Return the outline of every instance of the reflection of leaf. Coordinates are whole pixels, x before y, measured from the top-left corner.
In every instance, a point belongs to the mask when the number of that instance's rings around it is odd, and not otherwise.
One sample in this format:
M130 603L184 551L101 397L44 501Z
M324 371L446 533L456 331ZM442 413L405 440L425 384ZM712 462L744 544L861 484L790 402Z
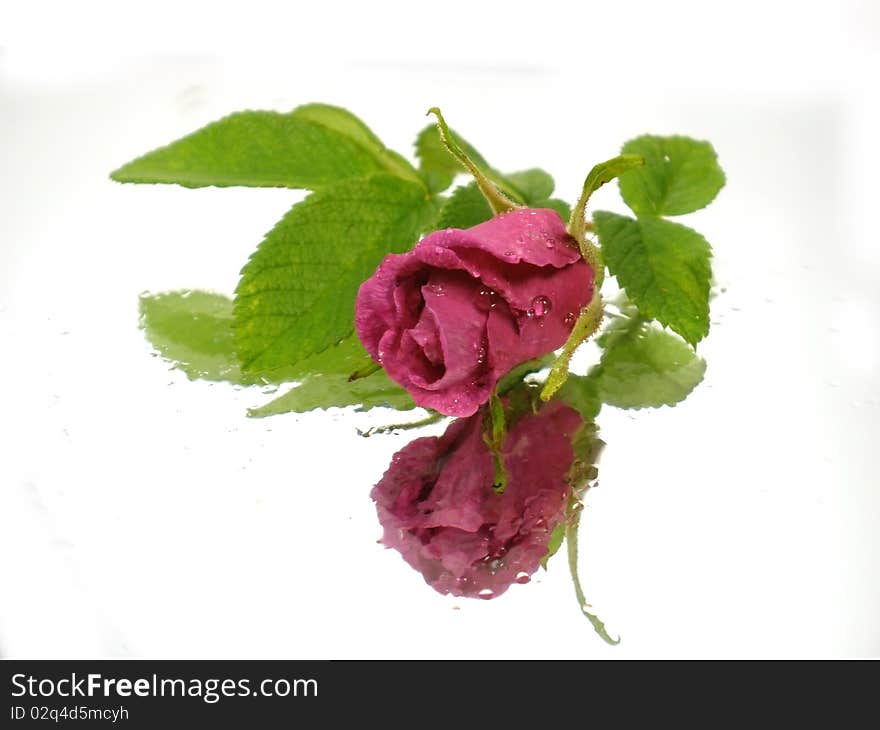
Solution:
M263 406L248 410L248 416L259 418L291 412L301 413L319 408L357 406L357 410L368 410L377 406L383 406L401 410L408 410L416 407L411 397L406 391L391 381L382 370L367 377L350 382L347 376L336 374L318 374L308 377L300 384Z
M609 338L599 366L591 374L602 402L618 407L634 409L667 405L672 406L686 398L703 378L706 364L684 341L672 333L648 324L641 324L634 329Z
M141 324L149 341L163 357L173 362L175 368L182 370L191 379L227 382L244 385L289 382L302 379L306 375L317 373L348 375L368 363L373 363L355 335L350 335L336 345L293 366L263 373L259 376L242 375L235 358L232 323L232 300L225 296L209 292L194 290L142 295L140 300Z
M203 291L175 291L158 294L143 294L140 299L141 325L149 341L162 356L171 361L191 379L245 383L235 357L232 323L232 301L226 296ZM253 378L249 382L263 382Z

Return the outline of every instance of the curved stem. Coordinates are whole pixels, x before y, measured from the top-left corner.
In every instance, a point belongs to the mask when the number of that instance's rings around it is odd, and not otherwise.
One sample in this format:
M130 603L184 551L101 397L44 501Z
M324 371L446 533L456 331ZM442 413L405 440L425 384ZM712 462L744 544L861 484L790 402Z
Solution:
M375 434L384 434L396 431L410 430L422 427L436 423L442 420L445 416L437 412L433 412L425 418L415 421L407 423L390 424L383 426L377 426L364 430L358 430L358 434L363 437L369 437Z
M603 622L594 614L587 610L589 605L586 600L578 573L578 530L580 518L581 503L575 500L569 509L572 513L565 529L565 537L567 545L568 562L576 596L581 612L590 622L600 637L610 645L619 644L621 638L612 639L608 633Z
M502 193L480 168L475 164L453 138L439 108L433 107L426 113L435 115L437 119L437 125L441 141L449 152L472 174L478 187L495 215L521 207Z

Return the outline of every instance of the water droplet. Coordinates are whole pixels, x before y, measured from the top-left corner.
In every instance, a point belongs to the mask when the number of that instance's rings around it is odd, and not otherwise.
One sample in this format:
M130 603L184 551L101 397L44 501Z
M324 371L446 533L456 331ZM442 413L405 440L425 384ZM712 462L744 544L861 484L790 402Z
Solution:
M439 297L445 294L443 285L438 283L429 283L428 288L435 296Z
M564 324L567 326L572 326L576 319L576 315L572 312L568 312L564 318Z
M479 591L478 594L479 597L485 599L491 599L494 595L493 589L485 588Z
M519 584L524 584L529 583L531 579L529 574L524 571L520 571L516 576L515 581Z
M545 316L552 308L551 301L546 296L538 295L532 301L532 308L528 311L533 311L534 316L539 318Z
M482 288L477 292L475 302L478 309L482 311L487 311L496 307L497 305L497 294L494 290L487 288Z
M509 250L504 252L504 256L509 257L513 257L515 256L515 252L511 250Z
M487 356L487 348L485 345L481 345L477 353L477 364L482 364L486 362Z

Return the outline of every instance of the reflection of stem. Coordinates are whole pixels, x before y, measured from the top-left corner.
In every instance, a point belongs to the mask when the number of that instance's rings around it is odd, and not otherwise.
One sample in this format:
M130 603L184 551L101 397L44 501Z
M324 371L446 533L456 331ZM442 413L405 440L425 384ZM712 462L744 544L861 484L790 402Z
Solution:
M612 645L618 644L620 639L612 639L608 633L603 622L598 617L587 610L589 606L586 600L579 577L577 564L578 560L578 528L583 504L573 497L569 508L570 516L565 529L569 567L577 599L582 613L590 622L603 640Z
M358 428L358 434L364 437L368 437L377 434L383 434L390 433L394 431L410 430L430 425L439 422L444 418L443 414L435 412L422 419L413 422L373 427L363 431Z

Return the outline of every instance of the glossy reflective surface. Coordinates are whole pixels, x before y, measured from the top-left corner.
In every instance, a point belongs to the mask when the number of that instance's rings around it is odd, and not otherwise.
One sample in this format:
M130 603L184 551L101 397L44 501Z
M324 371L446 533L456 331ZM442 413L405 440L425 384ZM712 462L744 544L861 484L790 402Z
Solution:
M605 41L583 75L556 42L524 66L499 39L493 62L466 54L465 65L444 64L407 42L408 63L396 63L390 52L358 47L323 71L312 65L253 65L235 73L222 60L97 63L98 71L16 61L14 46L0 65L0 144L7 162L0 173L0 319L3 457L0 466L0 653L5 656L546 657L878 655L880 483L877 478L880 264L874 214L880 108L866 69L876 67L876 23L846 4L844 11L803 17L783 63L752 24L697 45L707 53L703 67L674 49L657 88L637 84L645 63L618 59L603 76ZM581 567L587 598L622 643L616 649L601 644L576 608L564 561L493 602L441 598L377 540L380 532L368 492L411 433L358 437L356 429L395 421L396 414L327 412L253 420L244 411L274 397L257 387L193 381L151 354L138 327L138 293L192 287L231 293L241 263L262 235L300 194L285 190L137 188L111 184L106 173L136 154L240 107L286 108L315 99L344 104L362 116L389 145L405 150L436 102L501 170L543 166L556 176L558 196L574 201L587 168L636 134L680 132L713 141L729 180L713 207L686 219L713 243L718 284L711 333L698 350L708 363L704 381L682 406L635 413L605 409L599 419L606 450L581 523ZM624 212L613 186L606 186L590 205ZM743 32L754 40L748 61L739 58ZM659 48L646 34L641 49ZM821 37L821 63L811 50Z

